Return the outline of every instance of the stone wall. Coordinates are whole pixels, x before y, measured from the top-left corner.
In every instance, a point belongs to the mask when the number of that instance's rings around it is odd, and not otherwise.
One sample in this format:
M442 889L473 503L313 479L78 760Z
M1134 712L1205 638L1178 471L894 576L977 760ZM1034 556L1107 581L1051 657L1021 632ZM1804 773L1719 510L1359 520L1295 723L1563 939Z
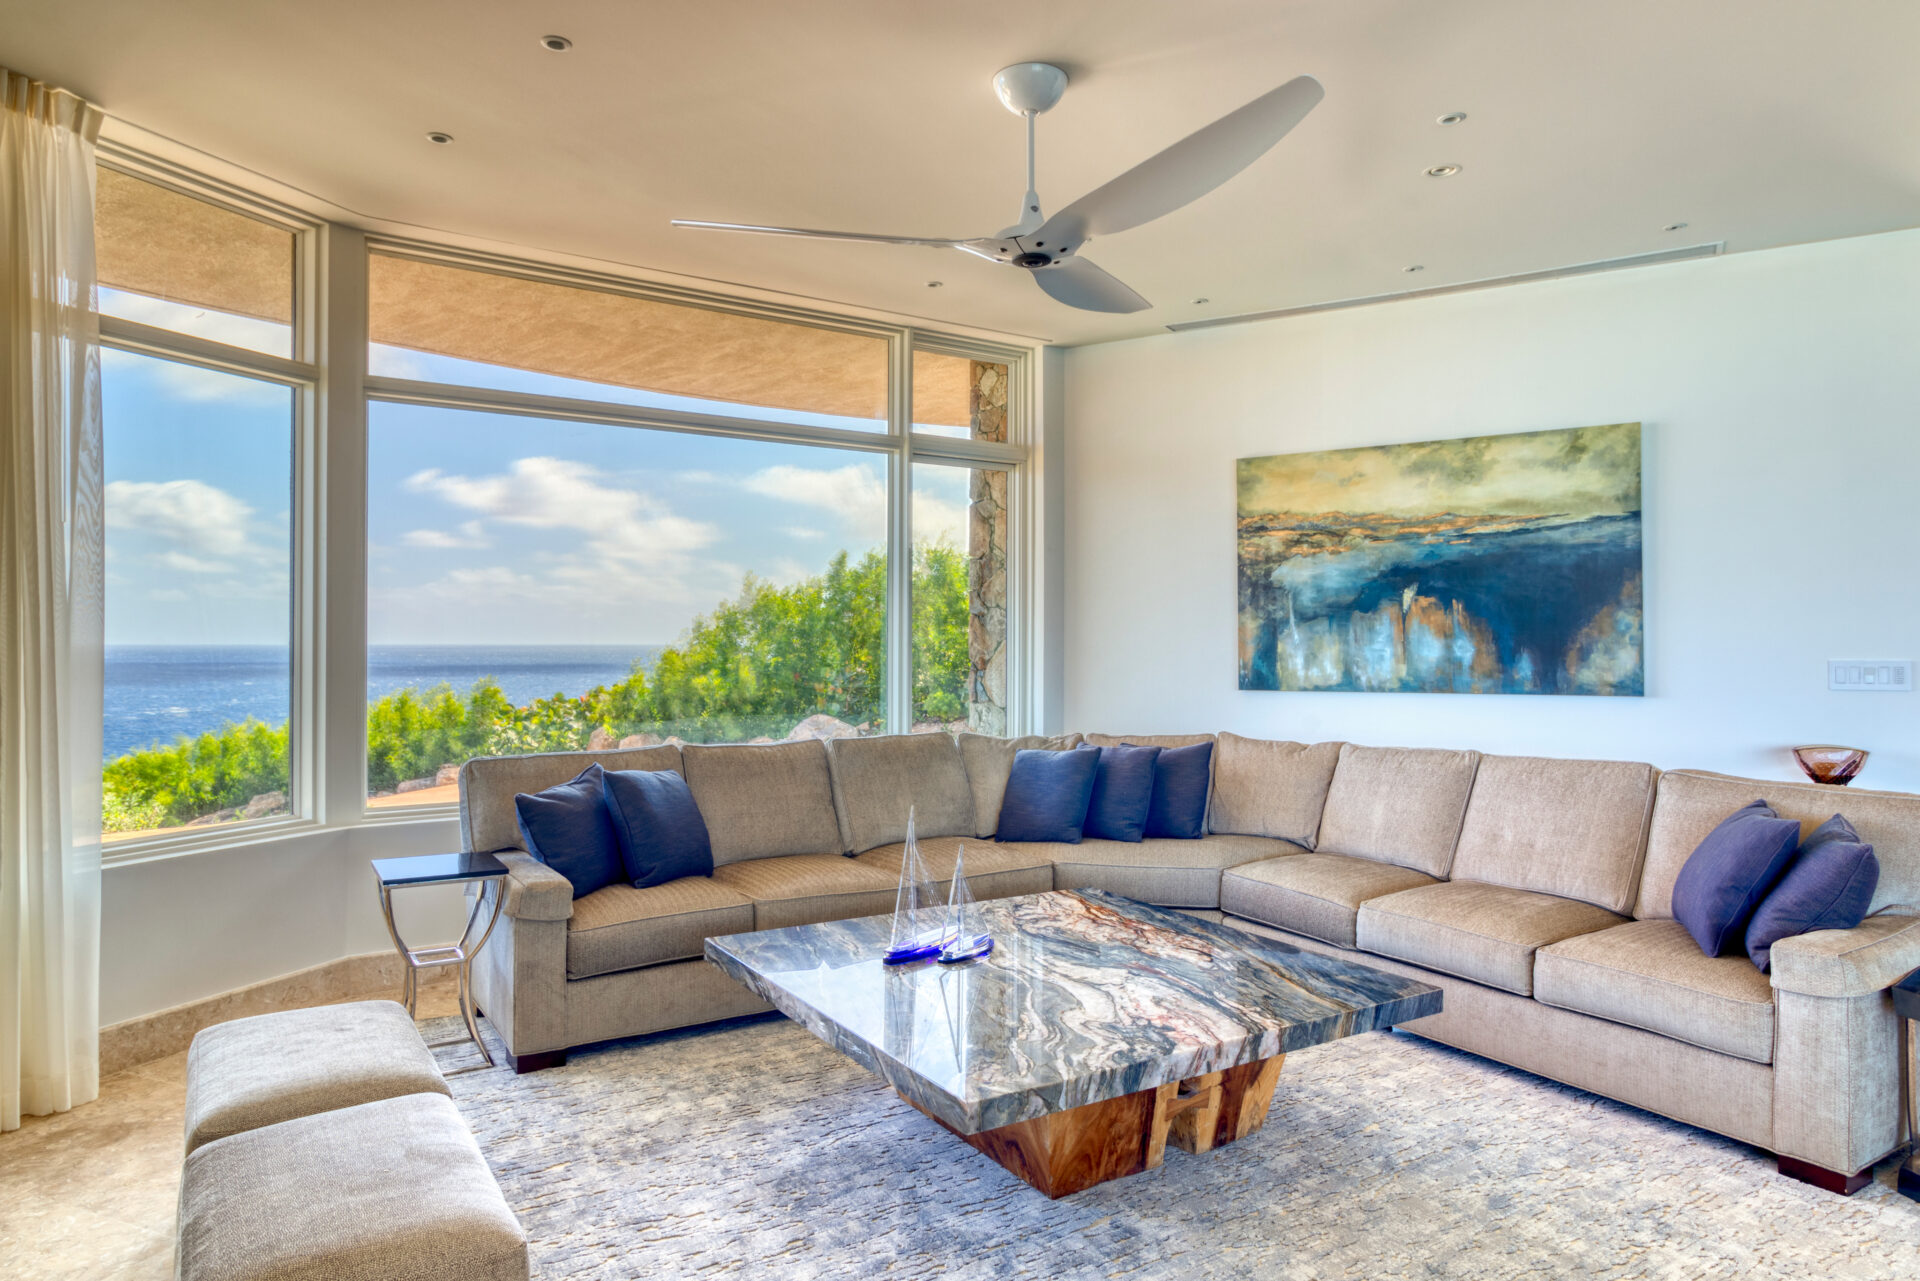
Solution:
M970 474L969 567L969 659L968 724L976 732L1003 736L1007 731L1007 471L975 469ZM974 361L970 370L970 412L973 438L1003 442L1006 438L1008 369L1002 364Z

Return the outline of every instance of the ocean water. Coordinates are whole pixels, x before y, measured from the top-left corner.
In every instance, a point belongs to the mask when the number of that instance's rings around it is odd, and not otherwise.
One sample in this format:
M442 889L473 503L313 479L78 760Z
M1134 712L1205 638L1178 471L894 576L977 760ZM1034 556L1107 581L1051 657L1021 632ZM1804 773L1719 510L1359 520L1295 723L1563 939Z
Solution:
M287 649L269 646L136 646L108 645L105 660L103 747L107 760L142 747L172 742L250 718L278 725L289 716L290 680ZM463 691L485 676L495 679L511 702L521 704L558 693L577 696L594 687L625 679L637 661L649 668L662 647L632 644L627 646L372 646L369 651L368 696L370 700L407 686L425 688L444 682Z

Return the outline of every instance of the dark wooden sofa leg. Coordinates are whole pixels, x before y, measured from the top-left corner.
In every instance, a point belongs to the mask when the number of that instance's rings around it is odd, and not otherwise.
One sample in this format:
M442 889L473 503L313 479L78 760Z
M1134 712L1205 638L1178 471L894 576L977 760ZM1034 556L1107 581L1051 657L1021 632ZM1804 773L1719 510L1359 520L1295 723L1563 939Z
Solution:
M516 1056L510 1053L506 1055L516 1074L524 1074L555 1067L563 1066L567 1060L567 1050L561 1050L531 1053Z
M1836 1194L1850 1196L1871 1182L1871 1168L1852 1174L1839 1173L1796 1158L1783 1155L1777 1157L1779 1173Z

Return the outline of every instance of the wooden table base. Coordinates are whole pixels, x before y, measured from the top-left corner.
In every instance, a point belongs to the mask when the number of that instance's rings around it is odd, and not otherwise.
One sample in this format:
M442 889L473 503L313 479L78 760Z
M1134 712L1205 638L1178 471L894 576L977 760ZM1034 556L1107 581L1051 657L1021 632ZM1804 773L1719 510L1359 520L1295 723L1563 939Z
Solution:
M958 1136L1049 1197L1057 1199L1100 1183L1159 1167L1168 1141L1188 1152L1201 1153L1254 1132L1264 1123L1285 1058L1279 1056L974 1134Z

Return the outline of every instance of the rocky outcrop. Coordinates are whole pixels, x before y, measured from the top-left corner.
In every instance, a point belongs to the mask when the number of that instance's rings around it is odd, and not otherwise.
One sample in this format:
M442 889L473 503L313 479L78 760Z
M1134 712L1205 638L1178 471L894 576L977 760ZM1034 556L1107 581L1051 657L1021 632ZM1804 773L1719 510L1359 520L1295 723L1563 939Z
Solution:
M288 796L284 791L274 791L253 796L246 804L239 809L238 817L243 820L252 820L287 811L289 807Z
M822 740L857 736L859 732L854 726L824 713L818 713L804 719L791 730L787 737L787 741L810 740ZM768 739L756 741L774 741Z
M626 736L620 739L617 745L619 749L634 749L658 746L667 741L657 734L649 733L639 733Z
M611 731L603 726L596 726L590 734L586 746L586 750L599 752L603 752L613 748L616 741Z
M442 786L457 784L461 766L457 763L450 763L441 765L435 776L435 785Z

